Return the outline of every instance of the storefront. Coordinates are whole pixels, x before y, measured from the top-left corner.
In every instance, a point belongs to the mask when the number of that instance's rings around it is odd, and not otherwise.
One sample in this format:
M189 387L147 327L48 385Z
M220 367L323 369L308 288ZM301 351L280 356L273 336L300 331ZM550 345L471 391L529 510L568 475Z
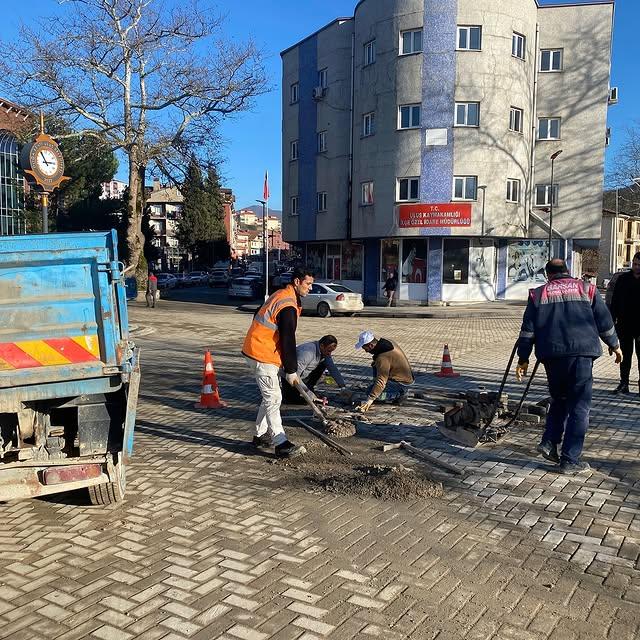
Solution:
M544 268L548 255L548 244L545 240L437 236L433 237L403 237L366 240L362 243L345 241L307 243L303 251L307 266L313 270L318 280L338 281L363 294L368 303L385 302L382 289L387 278L396 273L398 277L397 303L410 305L475 302L498 300L526 300L529 289L545 283ZM554 255L566 258L570 269L576 261L572 241L555 241Z

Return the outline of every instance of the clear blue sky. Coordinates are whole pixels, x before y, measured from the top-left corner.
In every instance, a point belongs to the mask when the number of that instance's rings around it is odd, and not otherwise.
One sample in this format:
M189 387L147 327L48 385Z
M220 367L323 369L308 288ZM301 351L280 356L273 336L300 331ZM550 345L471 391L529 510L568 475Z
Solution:
M271 207L281 209L281 112L279 86L281 74L280 52L339 16L351 16L357 0L278 0L272 3L261 0L243 0L239 2L219 0L216 6L227 15L227 32L230 38L243 40L251 35L268 55L267 68L273 91L259 98L252 112L242 114L224 126L223 134L227 142L224 152L224 163L221 170L225 185L233 189L238 207L249 205L262 196L262 185L265 168L270 169ZM624 139L626 128L640 121L640 84L638 80L640 5L639 0L617 0L611 84L620 88L620 103L609 110L609 124L612 128L613 138L607 153L608 164ZM20 19L28 22L32 16L45 16L61 10L56 0L22 0L16 3L2 2L3 23L0 27L0 34L3 39L15 37ZM15 100L19 102L19 96L6 96ZM567 1L555 0L559 4Z

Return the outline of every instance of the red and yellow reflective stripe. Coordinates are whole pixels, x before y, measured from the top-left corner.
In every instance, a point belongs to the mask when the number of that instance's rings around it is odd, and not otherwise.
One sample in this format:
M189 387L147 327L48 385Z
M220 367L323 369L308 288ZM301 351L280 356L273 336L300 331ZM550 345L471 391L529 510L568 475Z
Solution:
M93 362L99 360L100 355L97 335L62 338L55 338L43 340L23 341L8 343L0 343L0 371Z

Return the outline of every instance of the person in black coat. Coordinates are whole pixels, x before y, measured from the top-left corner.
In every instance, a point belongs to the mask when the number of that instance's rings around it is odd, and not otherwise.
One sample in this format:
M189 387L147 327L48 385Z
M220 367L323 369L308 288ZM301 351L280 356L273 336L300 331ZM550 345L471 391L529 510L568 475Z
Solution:
M611 313L614 320L623 356L620 366L620 381L613 393L629 393L629 379L634 349L634 345L640 372L640 252L635 254L633 258L631 271L620 274L616 279L611 302Z

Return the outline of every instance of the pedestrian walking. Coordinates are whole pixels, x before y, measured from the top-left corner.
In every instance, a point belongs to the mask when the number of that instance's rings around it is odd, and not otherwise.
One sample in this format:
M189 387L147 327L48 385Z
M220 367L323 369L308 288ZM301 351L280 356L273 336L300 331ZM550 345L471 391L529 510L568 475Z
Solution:
M145 296L146 300L146 306L148 307L155 308L155 306L158 288L158 283L157 278L153 272L149 272L147 284L147 288Z
M629 394L629 380L634 350L634 346L640 373L640 251L633 256L631 271L622 273L617 277L614 285L610 308L622 352L622 361L620 365L620 381L613 393Z
M389 307L394 306L395 297L398 284L398 278L396 272L391 272L389 276L385 282L383 289L387 298L387 302L386 306Z
M257 448L267 449L274 445L276 457L292 457L305 452L304 447L293 444L288 440L283 427L280 412L282 400L279 373L282 368L287 383L292 386L302 383L297 372L298 367L295 336L298 318L302 312L301 297L306 296L313 283L313 274L309 271L300 268L293 271L291 284L274 292L265 302L256 313L244 341L242 352L250 364L262 397L256 420L255 433L253 443Z
M409 362L401 348L394 342L385 338L376 339L372 331L364 331L360 333L358 341L355 346L356 350L362 349L373 356L372 364L374 381L367 389L367 400L359 405L356 410L363 413L367 412L374 402L401 404L405 398L409 385L414 384L414 376Z
M622 355L611 315L595 286L571 277L564 260L557 258L549 261L545 269L548 283L530 291L518 342L518 361L516 376L519 382L526 374L530 355L534 346L537 359L545 366L551 400L545 430L537 450L546 459L559 465L560 473L571 474L589 471L589 464L580 460L587 431L592 398L592 362L602 355L600 339L609 347L609 355L615 353L617 364L621 361ZM557 447L562 443L560 455Z

